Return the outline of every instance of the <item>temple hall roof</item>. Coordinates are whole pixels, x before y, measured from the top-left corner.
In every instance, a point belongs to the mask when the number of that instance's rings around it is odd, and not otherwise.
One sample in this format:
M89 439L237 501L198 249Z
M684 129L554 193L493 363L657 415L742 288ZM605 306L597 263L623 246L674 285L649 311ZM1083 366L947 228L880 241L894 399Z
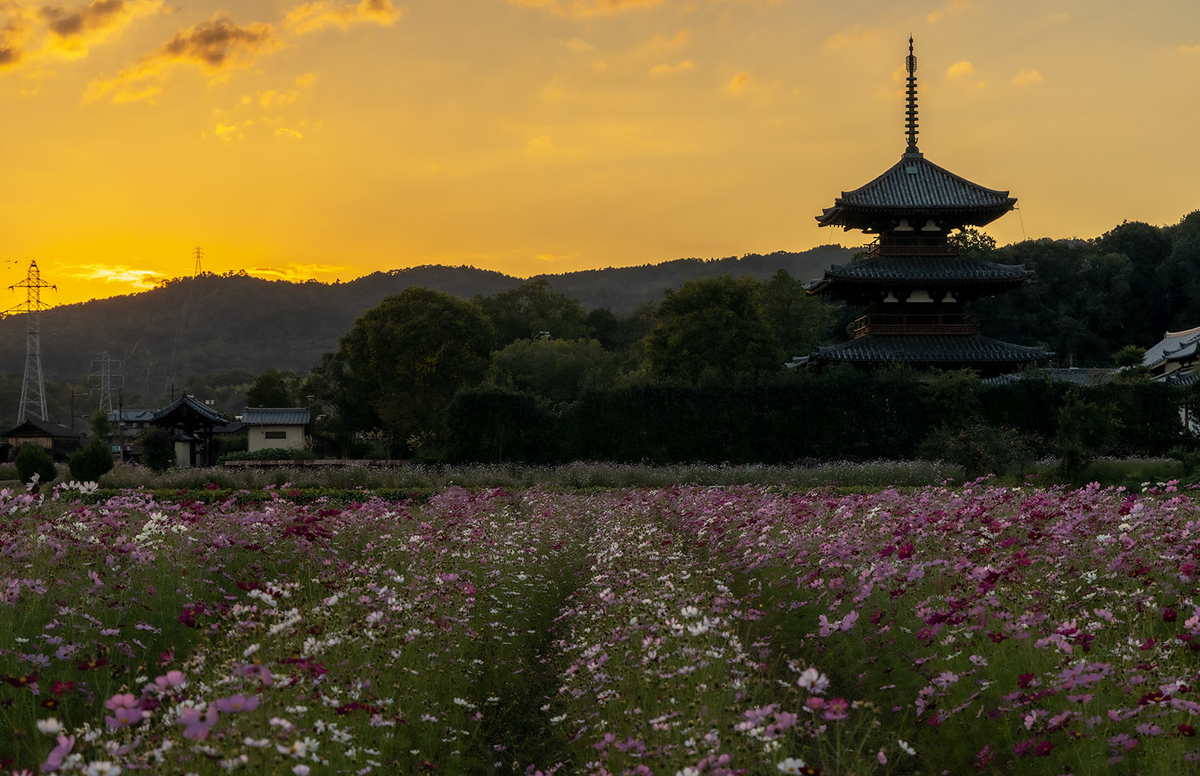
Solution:
M1164 339L1146 351L1142 364L1152 370L1172 361L1185 361L1195 359L1200 341L1200 327L1176 332L1165 332Z
M929 161L919 151L904 154L898 163L870 182L837 198L833 207L825 209L822 215L816 217L820 226L842 226L846 229L871 229L882 216L910 212L956 214L960 223L948 224L944 228L965 225L983 226L1012 210L1017 201L1007 191L993 190L971 182Z
M875 363L894 361L928 364L1000 364L1036 362L1049 359L1053 354L1040 347L1021 346L996 340L979 335L867 335L836 345L820 348L809 357L816 362Z

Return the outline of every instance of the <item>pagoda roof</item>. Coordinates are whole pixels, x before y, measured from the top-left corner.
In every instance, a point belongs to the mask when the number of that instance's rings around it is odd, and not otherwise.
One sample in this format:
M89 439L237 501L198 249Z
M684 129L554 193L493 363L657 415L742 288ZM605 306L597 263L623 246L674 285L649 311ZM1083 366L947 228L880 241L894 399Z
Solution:
M844 343L820 348L812 354L811 360L817 362L869 363L904 362L927 364L984 364L1027 363L1047 360L1054 354L1041 347L1022 346L1004 342L979 335L935 335L866 335Z
M863 283L898 282L926 284L1022 284L1034 275L1022 265L1006 265L973 258L945 256L923 256L897 257L879 256L857 263L831 266L825 273L824 278L813 281L808 287L809 293L820 293L836 282L852 282Z
M931 162L918 152L908 152L887 171L862 187L842 194L831 208L824 209L823 214L816 217L820 226L841 226L848 230L871 228L883 216L913 212L955 214L961 223L946 226L967 225L983 226L1012 210L1017 201L1008 191L994 190L978 185Z

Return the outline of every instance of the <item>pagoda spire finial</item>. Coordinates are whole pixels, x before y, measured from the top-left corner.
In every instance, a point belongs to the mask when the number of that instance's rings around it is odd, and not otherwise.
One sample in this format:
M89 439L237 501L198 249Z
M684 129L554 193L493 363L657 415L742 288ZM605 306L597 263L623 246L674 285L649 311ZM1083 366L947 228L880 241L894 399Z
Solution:
M907 146L906 153L913 154L920 154L917 144L918 128L917 92L916 77L917 60L914 53L912 36L910 34L909 45L909 54L906 60L907 78Z

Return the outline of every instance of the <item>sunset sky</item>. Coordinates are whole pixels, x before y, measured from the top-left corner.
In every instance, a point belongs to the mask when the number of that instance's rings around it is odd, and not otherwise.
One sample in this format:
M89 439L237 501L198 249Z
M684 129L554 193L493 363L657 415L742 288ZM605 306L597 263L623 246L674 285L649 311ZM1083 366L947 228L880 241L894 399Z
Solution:
M22 280L31 259L59 290L46 298L58 304L135 291L193 271L193 246L203 245L207 271L326 281L419 264L464 264L521 275L863 242L858 234L817 228L814 217L842 191L862 185L894 163L904 149L902 70L910 31L917 41L922 150L929 159L984 186L1011 190L1022 208L988 228L1001 243L1036 237L1094 237L1125 219L1170 224L1200 206L1200 3L1187 0L942 0L923 2L772 0L425 0L234 0L95 0L89 4L0 0L0 171L0 285L11 308L24 298L6 287Z

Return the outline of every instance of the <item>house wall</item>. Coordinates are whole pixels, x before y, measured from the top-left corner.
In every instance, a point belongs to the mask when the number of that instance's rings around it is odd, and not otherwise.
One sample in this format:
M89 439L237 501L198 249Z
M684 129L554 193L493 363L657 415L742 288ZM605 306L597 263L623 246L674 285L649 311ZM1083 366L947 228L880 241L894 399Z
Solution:
M191 443L183 441L175 441L174 444L176 466L180 468L191 468Z
M279 448L292 450L306 448L305 428L301 425L263 425L248 427L248 437L247 450L251 452L271 448Z

